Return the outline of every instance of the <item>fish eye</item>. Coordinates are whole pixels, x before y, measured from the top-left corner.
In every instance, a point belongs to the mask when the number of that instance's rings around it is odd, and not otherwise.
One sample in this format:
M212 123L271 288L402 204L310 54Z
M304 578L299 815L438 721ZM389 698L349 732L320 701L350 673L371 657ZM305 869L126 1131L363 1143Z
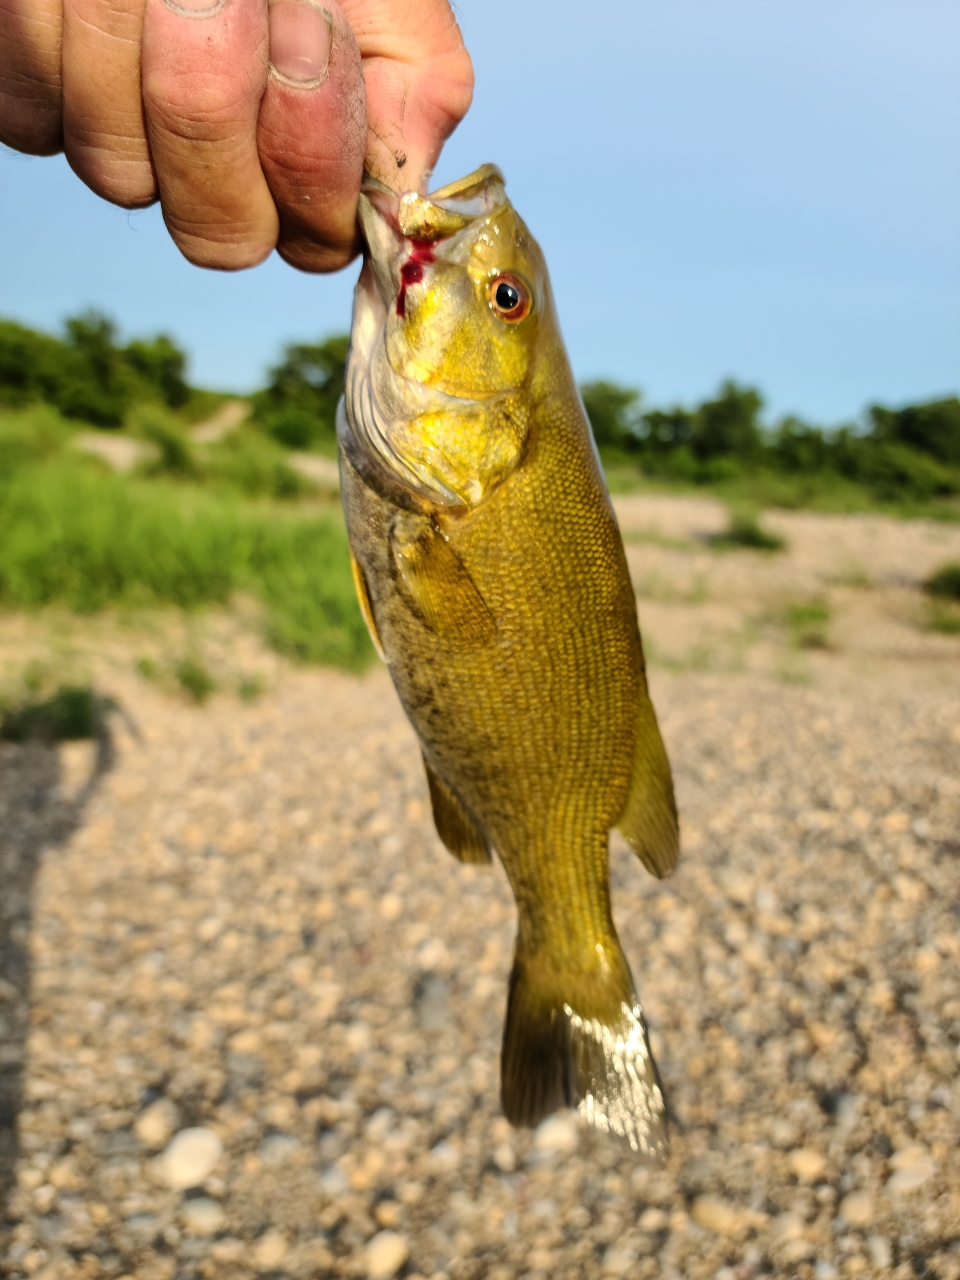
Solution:
M510 323L515 323L525 318L531 309L532 301L529 289L525 283L515 275L504 273L494 278L488 288L488 296L491 307L499 318Z

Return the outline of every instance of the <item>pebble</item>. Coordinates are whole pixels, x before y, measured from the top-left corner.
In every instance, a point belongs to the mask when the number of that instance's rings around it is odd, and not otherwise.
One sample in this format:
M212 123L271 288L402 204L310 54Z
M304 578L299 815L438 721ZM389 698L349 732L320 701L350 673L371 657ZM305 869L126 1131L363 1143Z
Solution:
M259 1269L263 1271L269 1271L279 1266L287 1256L288 1244L286 1237L280 1232L276 1230L268 1230L256 1243L253 1252L253 1258Z
M405 1236L389 1230L378 1232L367 1244L365 1257L367 1274L370 1280L386 1280L396 1274L409 1257L409 1244Z
M572 1153L579 1145L579 1135L577 1119L573 1112L563 1111L550 1116L539 1125L535 1134L535 1146L538 1151L551 1155L560 1155Z
M265 1166L274 1168L282 1166L294 1155L302 1149L299 1140L287 1134L273 1134L260 1145L259 1158Z
M869 1223L873 1216L874 1206L872 1197L867 1192L859 1191L848 1194L840 1203L839 1211L846 1223L853 1227L862 1227Z
M644 1210L639 1217L638 1226L641 1231L648 1233L654 1233L665 1229L668 1223L668 1218L662 1209L650 1207Z
M137 1118L134 1125L134 1131L139 1140L149 1149L158 1149L168 1143L172 1134L175 1133L180 1119L179 1110L173 1102L165 1098L161 1098L149 1105Z
M177 1133L159 1158L160 1169L164 1179L171 1188L185 1189L200 1185L212 1172L222 1153L221 1139L211 1130L203 1127L186 1128Z
M791 1170L803 1181L814 1181L821 1176L827 1166L827 1162L824 1156L818 1151L808 1148L799 1148L790 1152L788 1157Z
M707 1194L697 1197L691 1208L691 1216L698 1225L715 1233L726 1235L736 1234L740 1229L743 1217L737 1207L721 1197Z
M621 1276L625 1275L630 1271L637 1259L637 1250L630 1242L620 1242L612 1244L605 1252L602 1263L602 1271L604 1275Z
M918 1189L929 1181L936 1173L936 1164L924 1146L914 1145L896 1152L890 1159L890 1165L895 1171L888 1180L886 1185L888 1192L894 1195L903 1195Z
M207 1196L186 1200L181 1210L181 1217L186 1227L195 1234L204 1236L213 1235L220 1231L225 1221L226 1217L223 1207L216 1201Z
M892 1264L893 1257L890 1241L884 1236L877 1234L871 1234L867 1239L867 1245L872 1261L879 1268L889 1268Z

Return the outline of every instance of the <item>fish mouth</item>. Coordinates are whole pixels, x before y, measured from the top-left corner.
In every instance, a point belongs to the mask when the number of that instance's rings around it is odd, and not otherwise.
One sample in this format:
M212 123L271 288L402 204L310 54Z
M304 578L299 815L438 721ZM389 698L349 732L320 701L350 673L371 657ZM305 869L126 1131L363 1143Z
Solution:
M338 433L346 446L348 433L369 459L414 493L442 507L464 506L464 496L451 489L427 462L409 460L396 446L397 436L414 420L426 414L455 413L460 416L482 411L512 392L512 388L481 395L457 396L398 371L390 359L387 340L388 323L392 315L404 316L407 287L422 281L425 267L437 260L456 261L459 234L506 203L503 175L495 165L489 164L425 197L416 192L398 193L367 175L360 194L358 216L368 249L356 288L344 400L345 413L339 416Z
M402 315L406 287L422 278L422 270L429 262L450 257L456 250L455 237L479 218L484 218L506 203L505 182L502 172L494 164L485 164L465 178L448 184L425 197L414 191L398 193L370 175L365 175L358 204L358 219L368 247L368 260L385 309L395 308Z

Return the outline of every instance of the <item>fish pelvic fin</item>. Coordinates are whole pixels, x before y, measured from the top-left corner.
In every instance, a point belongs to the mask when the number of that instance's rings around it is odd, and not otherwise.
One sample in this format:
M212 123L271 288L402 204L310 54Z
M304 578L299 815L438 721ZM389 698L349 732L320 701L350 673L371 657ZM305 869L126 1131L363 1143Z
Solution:
M460 861L467 864L489 864L491 860L489 841L479 825L467 811L457 796L438 776L424 756L424 762L436 830L441 840L449 852Z
M666 878L674 870L679 856L679 828L671 770L652 704L645 692L641 699L637 739L630 785L624 809L616 825L646 868L657 878Z
M598 1131L614 1135L646 1164L662 1165L667 1153L664 1098L641 1010L625 959L616 943L617 957L608 943L607 954L619 962L580 976L554 964L548 952L526 957L519 948L511 976L501 1062L501 1098L505 1117L515 1126L534 1126L558 1108L573 1107Z
M377 655L385 664L387 660L379 634L374 615L365 576L361 567L351 548L350 555L351 571L361 613Z

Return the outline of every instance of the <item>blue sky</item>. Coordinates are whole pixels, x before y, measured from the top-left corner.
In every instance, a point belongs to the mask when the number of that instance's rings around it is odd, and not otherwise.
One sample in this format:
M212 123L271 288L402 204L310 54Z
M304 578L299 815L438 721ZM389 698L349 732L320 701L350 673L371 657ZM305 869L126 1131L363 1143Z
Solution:
M894 403L960 391L960 4L952 0L611 0L599 5L459 0L458 14L478 72L475 105L442 157L436 181L450 180L491 159L504 168L511 196L546 250L573 365L581 378L607 376L642 388L648 403L690 402L709 394L728 375L760 387L773 414L791 412L826 424L851 419L871 400ZM192 377L201 384L244 390L256 386L283 344L347 328L354 267L337 277L305 277L274 258L255 270L231 276L199 271L178 258L156 209L129 214L100 202L73 177L62 158L36 159L0 154L0 313L55 331L64 317L92 304L115 316L126 335L171 331L192 353Z

